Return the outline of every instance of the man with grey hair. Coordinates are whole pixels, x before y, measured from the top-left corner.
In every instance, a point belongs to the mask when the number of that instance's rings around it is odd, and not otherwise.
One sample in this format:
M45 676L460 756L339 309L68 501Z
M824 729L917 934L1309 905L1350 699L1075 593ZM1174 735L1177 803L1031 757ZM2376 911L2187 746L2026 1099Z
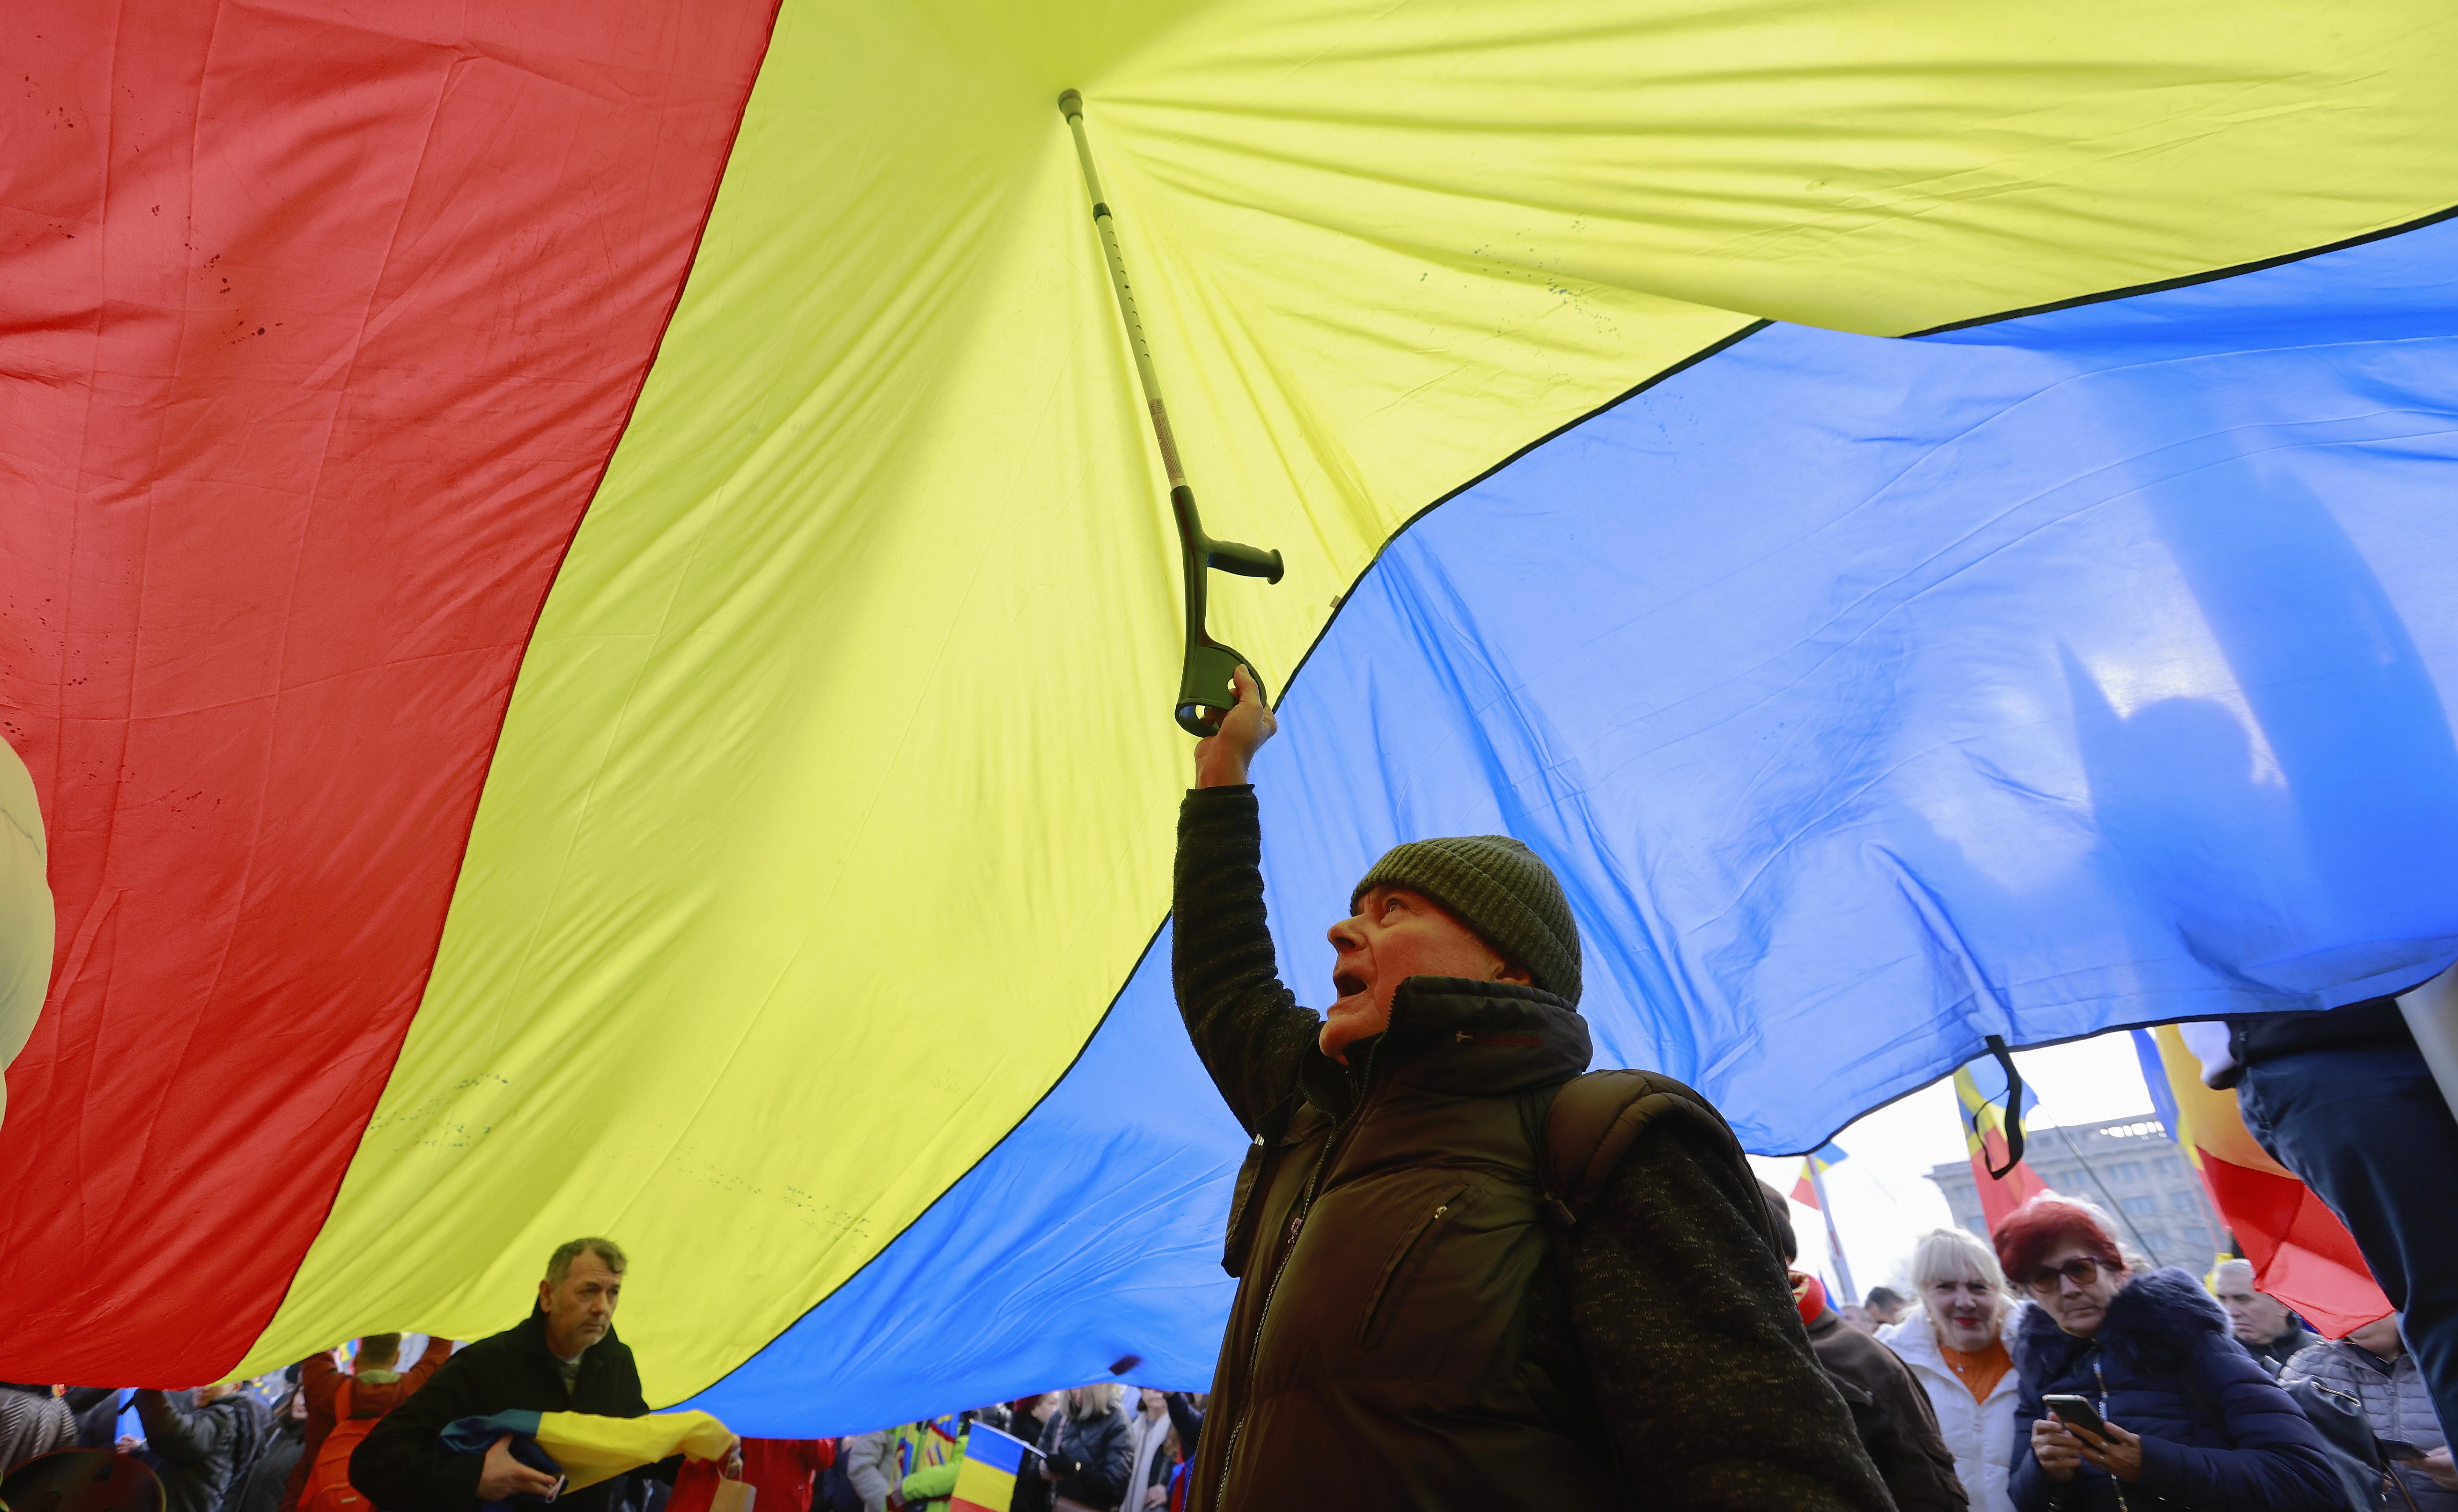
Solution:
M2320 1336L2304 1328L2285 1305L2255 1287L2255 1269L2247 1259L2234 1258L2219 1263L2215 1274L2215 1294L2230 1318L2234 1337L2276 1377L2301 1350L2322 1341Z
M609 1238L584 1237L558 1246L550 1258L531 1315L516 1327L477 1341L449 1359L427 1385L384 1419L351 1455L351 1483L385 1512L471 1512L476 1505L524 1495L546 1497L555 1489L556 1479L513 1458L510 1435L499 1436L484 1455L448 1453L439 1442L443 1428L460 1419L521 1410L634 1418L649 1413L633 1356L612 1328L629 1261L621 1248ZM628 1477L616 1477L558 1499L564 1512L607 1512ZM679 1458L634 1473L672 1484Z

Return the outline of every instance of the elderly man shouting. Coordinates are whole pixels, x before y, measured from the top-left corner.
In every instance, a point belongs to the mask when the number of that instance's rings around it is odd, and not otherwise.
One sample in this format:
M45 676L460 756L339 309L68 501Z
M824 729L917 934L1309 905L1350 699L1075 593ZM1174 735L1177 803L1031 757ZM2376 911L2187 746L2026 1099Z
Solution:
M450 1453L438 1441L445 1427L458 1419L520 1410L635 1418L649 1413L633 1356L612 1328L628 1263L621 1247L605 1238L573 1239L552 1252L531 1315L519 1325L472 1344L448 1361L426 1386L382 1420L352 1454L350 1481L384 1512L470 1512L476 1505L523 1495L547 1496L555 1490L556 1479L513 1458L510 1436L498 1437L483 1455ZM616 1477L562 1497L557 1505L573 1512L606 1512L624 1478ZM637 1472L672 1484L678 1458Z
M1223 1264L1239 1281L1197 1457L1189 1512L1279 1512L1282 1508L1578 1512L1643 1506L1654 1512L1881 1512L1892 1504L1804 1331L1755 1179L1723 1119L1687 1087L1659 1075L1579 1079L1589 1058L1577 926L1555 877L1528 848L1505 837L1439 838L1395 847L1356 884L1348 918L1331 926L1334 1004L1321 1020L1280 983L1263 904L1259 806L1248 765L1275 725L1242 667L1237 707L1198 752L1197 785L1180 807L1173 970L1179 1006L1197 1051L1253 1143L1233 1198Z

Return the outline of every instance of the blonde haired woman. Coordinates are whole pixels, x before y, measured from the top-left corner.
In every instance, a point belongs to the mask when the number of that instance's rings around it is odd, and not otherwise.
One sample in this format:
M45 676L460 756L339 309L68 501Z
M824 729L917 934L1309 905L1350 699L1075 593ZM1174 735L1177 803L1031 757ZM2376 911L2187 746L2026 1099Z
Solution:
M1111 1512L1125 1495L1130 1473L1130 1423L1114 1384L1105 1383L1069 1389L1054 1395L1063 1405L1049 1414L1038 1449L1042 1458L1041 1478L1052 1483L1054 1512Z
M1911 1280L1920 1307L1877 1336L1904 1359L1927 1391L1973 1512L2014 1512L2007 1486L2015 1446L2018 1381L2008 1348L2016 1306L2010 1297L1998 1261L1986 1242L1960 1229L1938 1229L1921 1236L1913 1254Z

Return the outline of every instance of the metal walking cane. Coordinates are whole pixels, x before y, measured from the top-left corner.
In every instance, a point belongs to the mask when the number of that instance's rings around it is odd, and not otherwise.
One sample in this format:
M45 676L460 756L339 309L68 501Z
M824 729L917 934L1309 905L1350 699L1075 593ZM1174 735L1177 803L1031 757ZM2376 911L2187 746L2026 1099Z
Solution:
M1206 628L1207 570L1215 569L1277 584L1284 573L1281 553L1212 538L1203 532L1193 491L1186 481L1113 223L1113 214L1103 196L1083 122L1081 93L1071 88L1059 96L1059 107L1071 129L1109 272L1165 469L1180 541L1185 604L1185 651L1175 712L1179 726L1197 736L1213 735L1236 699L1230 684L1236 666L1252 663L1234 649L1211 637ZM1259 694L1267 695L1257 673Z

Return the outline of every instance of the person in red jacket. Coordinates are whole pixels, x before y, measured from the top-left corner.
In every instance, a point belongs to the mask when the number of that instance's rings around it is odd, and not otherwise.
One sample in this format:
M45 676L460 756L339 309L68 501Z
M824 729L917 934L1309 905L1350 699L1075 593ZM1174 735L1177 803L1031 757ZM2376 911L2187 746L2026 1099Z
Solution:
M837 1445L834 1440L743 1439L741 1478L754 1489L753 1512L813 1512L815 1478L834 1464ZM691 1460L679 1471L666 1512L708 1512L720 1478L720 1466L714 1461Z
M302 1363L299 1391L308 1409L302 1451L289 1478L279 1512L299 1512L317 1459L337 1419L337 1403L343 1385L351 1385L353 1418L381 1418L423 1386L450 1356L452 1341L430 1337L420 1358L406 1371L395 1370L402 1335L386 1334L360 1338L351 1373L343 1371L330 1351L321 1352Z

